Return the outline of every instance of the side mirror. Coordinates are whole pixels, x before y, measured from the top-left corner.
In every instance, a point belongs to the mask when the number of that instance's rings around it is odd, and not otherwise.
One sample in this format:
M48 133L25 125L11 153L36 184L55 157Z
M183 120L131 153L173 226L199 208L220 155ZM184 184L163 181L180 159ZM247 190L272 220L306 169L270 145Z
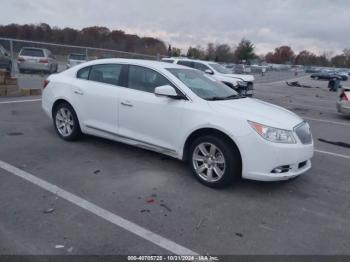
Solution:
M210 69L206 69L205 72L207 74L212 75L215 73Z
M169 85L166 85L162 86L156 87L154 92L156 96L163 96L175 99L183 99L183 97L178 95L174 87L173 87Z

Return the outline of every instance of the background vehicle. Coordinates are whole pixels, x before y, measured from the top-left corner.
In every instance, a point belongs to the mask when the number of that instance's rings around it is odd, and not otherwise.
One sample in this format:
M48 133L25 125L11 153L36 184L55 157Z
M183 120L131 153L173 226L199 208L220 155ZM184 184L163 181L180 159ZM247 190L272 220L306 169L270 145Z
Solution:
M70 54L69 53L68 58L67 68L71 68L72 67L88 61L88 59L86 55L84 54Z
M238 74L242 74L251 73L252 71L250 66L243 64L236 64L233 70L234 72L234 73Z
M285 180L298 176L311 168L311 160L313 153L313 141L309 125L299 117L290 111L262 101L241 96L231 88L196 70L178 65L144 60L107 59L87 62L58 74L51 75L45 83L42 99L42 106L47 115L52 119L57 133L62 139L70 141L79 138L82 133L98 136L159 152L189 162L195 177L202 183L211 187L226 186L241 177L248 179L267 181Z
M57 72L58 68L58 64L56 58L52 55L51 51L47 49L27 47L23 47L20 52L17 59L17 64L20 72L23 73L26 71L38 71L42 72L51 73Z
M322 72L314 73L309 76L313 79L318 80L325 80L338 79L342 81L344 81L348 80L348 76L344 75L341 75L334 72L328 72L324 71Z
M0 69L5 69L9 72L11 72L12 67L12 63L11 58L9 54L5 48L1 45L0 46Z
M337 109L339 113L341 113L345 114L350 115L350 88L344 87L343 89L342 87L341 93L337 102Z
M222 82L239 93L243 95L249 96L253 96L254 88L254 76L250 75L242 75L232 74L231 70L228 69L218 63L206 61L177 58L170 58L165 59L161 59L166 62L172 59L173 63L189 67L194 68L212 76L215 79Z

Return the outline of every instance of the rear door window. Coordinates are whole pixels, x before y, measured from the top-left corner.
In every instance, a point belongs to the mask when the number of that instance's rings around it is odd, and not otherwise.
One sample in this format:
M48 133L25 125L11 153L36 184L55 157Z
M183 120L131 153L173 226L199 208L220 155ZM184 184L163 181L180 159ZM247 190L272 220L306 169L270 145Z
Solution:
M89 75L89 80L104 83L115 85L119 85L120 81L119 81L122 69L123 66L119 64L104 64L102 65L96 65L92 66Z

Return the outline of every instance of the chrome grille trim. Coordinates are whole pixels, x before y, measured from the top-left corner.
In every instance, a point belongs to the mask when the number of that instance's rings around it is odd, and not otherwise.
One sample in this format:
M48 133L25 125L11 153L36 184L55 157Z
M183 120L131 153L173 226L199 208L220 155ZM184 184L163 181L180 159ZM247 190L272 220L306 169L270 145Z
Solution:
M301 123L294 128L294 132L295 132L299 139L302 143L303 144L311 144L313 140L309 124L305 121Z

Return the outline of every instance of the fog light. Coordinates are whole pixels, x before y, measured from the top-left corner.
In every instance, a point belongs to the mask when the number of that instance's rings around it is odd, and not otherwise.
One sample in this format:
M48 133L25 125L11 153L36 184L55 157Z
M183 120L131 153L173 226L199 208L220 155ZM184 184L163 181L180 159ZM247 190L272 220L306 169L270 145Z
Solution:
M281 166L276 168L271 171L271 173L277 173L277 174L281 173L285 173L289 171L291 169L289 165L283 165L285 166Z

